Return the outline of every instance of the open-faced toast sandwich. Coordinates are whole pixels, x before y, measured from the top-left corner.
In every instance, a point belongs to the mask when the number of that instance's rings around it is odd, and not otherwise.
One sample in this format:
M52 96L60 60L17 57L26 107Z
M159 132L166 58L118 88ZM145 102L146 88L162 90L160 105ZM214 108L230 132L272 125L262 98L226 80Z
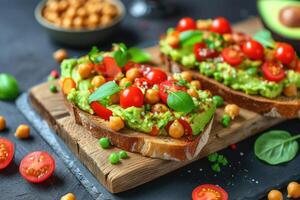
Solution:
M61 65L61 80L62 92L65 98L65 102L70 111L74 116L76 123L82 125L96 138L108 137L113 145L122 149L132 152L136 152L149 157L180 161L193 159L198 155L208 140L216 108L209 91L200 90L200 82L189 77L182 78L181 74L170 75L160 69L137 63L129 60L134 56L130 54L124 44L114 45L112 52L102 52L95 48L86 56L76 59L68 59L63 61Z
M225 18L220 17L215 19L201 20L196 21L190 18L184 18L180 20L176 28L171 28L161 37L160 44L160 48L163 62L168 66L171 72L176 72L192 70L195 78L201 81L203 88L221 96L228 102L237 104L241 107L269 116L291 118L295 118L300 116L300 96L299 92L300 84L300 62L291 44L275 42L268 34L268 32L262 32L253 38L246 34L233 31L229 23Z

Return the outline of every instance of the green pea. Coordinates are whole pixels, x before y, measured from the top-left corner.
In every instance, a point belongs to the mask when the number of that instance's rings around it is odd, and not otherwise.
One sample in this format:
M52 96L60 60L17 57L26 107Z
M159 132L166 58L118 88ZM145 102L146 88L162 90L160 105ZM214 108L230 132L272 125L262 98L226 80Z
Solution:
M213 100L215 103L217 107L219 107L223 105L224 103L224 101L222 97L217 95L215 96L213 96Z
M230 116L225 114L225 115L222 116L221 122L224 128L225 127L229 127L231 120Z
M110 147L110 142L108 138L104 137L102 138L100 138L99 141L100 146L104 149L106 149Z
M13 100L18 96L19 92L19 86L17 81L12 75L8 74L0 73L0 100Z
M50 85L50 90L52 93L56 93L57 91L57 87L54 85Z
M119 152L119 157L122 159L128 158L128 155L126 151L122 150Z
M111 153L109 157L109 159L111 164L115 164L119 163L120 159L118 154L116 153Z

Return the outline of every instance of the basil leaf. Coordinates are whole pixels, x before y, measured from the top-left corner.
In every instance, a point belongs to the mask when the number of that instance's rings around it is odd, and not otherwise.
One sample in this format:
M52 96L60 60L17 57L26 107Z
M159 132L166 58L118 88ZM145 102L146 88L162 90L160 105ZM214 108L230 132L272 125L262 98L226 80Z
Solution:
M273 39L271 34L268 30L264 29L258 32L254 35L253 39L259 42L264 46L270 48L275 48L275 41Z
M300 135L292 136L291 136L289 132L281 130L273 130L268 132L267 132L262 135L255 141L254 150L256 156L260 159L266 162L271 165L276 165L282 163L287 162L293 159L296 155L298 151L298 144L296 140L300 138Z
M203 38L203 33L197 30L189 30L191 31L187 31L181 32L179 36L180 40L181 46L191 46L198 42L201 42Z
M118 50L114 52L113 56L116 62L119 67L123 67L128 61L128 56L127 52L123 52L120 50Z
M89 102L90 103L94 101L100 101L107 97L112 95L120 91L120 87L113 81L109 81L101 86L94 92L90 95L88 100Z
M150 54L143 50L138 48L132 47L134 48L130 48L128 51L129 57L130 55L130 60L137 63L145 63L150 61L151 59L151 58Z
M103 58L103 56L98 53L100 53L99 49L95 46L91 48L93 49L88 53L89 60L92 62L97 64L98 63L102 62Z
M190 95L185 92L181 91L176 91L178 92L171 92L168 94L167 103L169 107L176 111L181 112L187 113L191 112L194 108L195 106L193 101Z

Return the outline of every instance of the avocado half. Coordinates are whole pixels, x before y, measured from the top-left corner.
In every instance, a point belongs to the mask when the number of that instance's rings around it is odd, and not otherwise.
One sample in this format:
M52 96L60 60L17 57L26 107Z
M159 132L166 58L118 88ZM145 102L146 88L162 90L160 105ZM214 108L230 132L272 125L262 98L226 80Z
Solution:
M258 11L261 19L265 27L271 32L273 37L276 41L280 41L289 43L294 46L297 52L300 53L300 1L294 0L258 0L257 3Z

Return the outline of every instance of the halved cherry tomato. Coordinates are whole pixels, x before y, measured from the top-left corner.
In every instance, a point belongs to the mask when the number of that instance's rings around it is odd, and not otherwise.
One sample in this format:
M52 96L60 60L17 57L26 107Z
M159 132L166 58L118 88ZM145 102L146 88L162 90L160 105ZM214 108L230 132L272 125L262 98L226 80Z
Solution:
M294 48L290 45L286 43L277 43L275 51L275 56L279 62L280 61L283 64L287 65L291 63L294 60L295 56L295 52Z
M136 107L142 107L144 103L144 95L141 90L137 87L133 86L131 86L121 91L120 96L120 103L121 107L126 108L133 106Z
M161 83L160 82L159 89L159 93L161 100L165 103L167 103L168 91L172 91L173 92L183 90L181 91L185 91L187 90L186 87L182 86L176 84L177 81L173 80L167 80L169 81L165 81Z
M177 29L176 30L180 32L186 31L188 30L192 30L196 29L196 24L195 20L191 19L193 18L186 17L184 18L182 18L179 22L177 26Z
M164 71L157 69L151 69L145 76L150 82L150 83L154 84L158 84L166 80L167 80L167 75Z
M68 95L74 87L75 88L76 88L76 84L74 80L73 79L69 77L70 78L65 78L63 81L62 86L62 90L64 94Z
M204 184L195 188L192 193L192 200L228 200L228 193L222 188L218 186L210 184Z
M155 136L157 136L159 134L159 130L155 124L152 128L151 133L150 131L150 135Z
M132 68L140 68L141 66L141 64L133 62L134 61L129 61L125 64L124 69L126 71L127 71Z
M210 30L213 32L221 34L230 33L232 32L230 24L228 20L222 17L218 17L213 20L212 25Z
M112 114L113 114L111 110L108 109L104 106L99 103L100 102L95 101L90 104L90 105L93 110L97 116L98 116L105 120L109 120L110 116L112 116Z
M209 58L213 58L217 56L218 56L218 52L216 50L207 48L207 47L206 43L202 42L198 43L197 42L194 46L194 54L196 58L198 61L202 61Z
M265 78L270 81L279 82L283 79L285 78L285 72L283 68L279 63L273 62L265 62L262 66L262 71Z
M147 79L143 77L139 78L136 78L133 85L135 85L135 86L147 89L151 87L152 85L152 83Z
M32 152L25 156L22 160L19 169L19 171L23 178L30 182L35 183L39 183L44 181L48 179L53 173L55 169L55 161L51 155L46 152L38 151L34 152Z
M290 69L291 69L295 70L299 64L299 61L297 57L295 57L292 62L288 65L286 66Z
M236 66L242 63L243 59L243 56L241 52L232 48L224 48L221 53L222 57L226 63L230 64L232 66Z
M246 56L253 60L262 60L264 56L264 47L258 42L254 40L250 40L244 43L243 42L242 49L243 51Z
M4 169L5 168L10 164L13 159L14 155L14 144L9 140L4 138L0 138L0 170Z
M121 74L121 68L119 67L114 59L115 58L109 57L104 57L102 62L98 64L95 65L95 70L98 71L103 75L110 78L115 78L120 72Z
M184 127L184 131L185 135L189 135L188 136L192 135L193 131L192 133L192 129L190 125L186 120L182 119L178 119L179 123ZM171 125L174 121L172 120L173 121L169 121L167 125L165 126L165 130L168 132Z

